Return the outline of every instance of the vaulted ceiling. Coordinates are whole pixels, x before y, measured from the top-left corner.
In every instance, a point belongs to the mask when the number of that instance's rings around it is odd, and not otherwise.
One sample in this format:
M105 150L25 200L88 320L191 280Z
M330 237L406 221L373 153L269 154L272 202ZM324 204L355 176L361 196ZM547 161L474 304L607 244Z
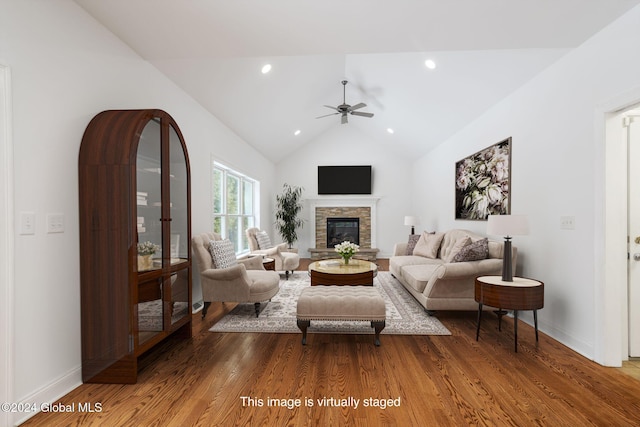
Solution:
M635 5L639 0L324 0L320 1L284 0L74 0L91 15L184 90L243 139L274 162L336 126L353 126L374 140L411 156L424 154ZM360 111L375 113L373 118L349 116L349 124L342 125L339 115L315 119L332 111L323 105L338 106L343 97L341 81L347 79L346 104L367 103ZM436 69L426 68L426 59L434 60ZM271 64L271 71L265 74L260 71L265 64Z

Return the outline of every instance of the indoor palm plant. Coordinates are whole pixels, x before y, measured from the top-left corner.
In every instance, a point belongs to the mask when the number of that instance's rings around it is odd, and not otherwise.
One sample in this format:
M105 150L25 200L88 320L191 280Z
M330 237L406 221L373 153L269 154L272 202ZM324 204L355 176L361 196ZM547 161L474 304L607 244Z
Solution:
M276 196L276 224L277 230L283 239L288 245L289 249L293 247L293 243L298 240L297 229L303 226L303 220L298 217L302 209L301 197L302 193L302 188L290 185L285 183L283 186L284 189L282 194Z

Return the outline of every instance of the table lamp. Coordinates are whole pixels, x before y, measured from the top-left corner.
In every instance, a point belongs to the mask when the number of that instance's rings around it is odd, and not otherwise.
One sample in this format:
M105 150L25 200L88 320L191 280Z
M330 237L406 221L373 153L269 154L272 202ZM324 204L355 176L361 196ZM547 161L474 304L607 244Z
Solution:
M515 235L527 235L529 232L527 217L524 215L488 215L487 232L488 235L495 235L504 236L503 266L502 273L502 280L508 282L513 282L512 263L512 250L511 237Z
M415 234L415 225L419 224L418 223L417 217L413 216L405 216L404 219L404 225L407 226L411 226L411 233L412 235Z

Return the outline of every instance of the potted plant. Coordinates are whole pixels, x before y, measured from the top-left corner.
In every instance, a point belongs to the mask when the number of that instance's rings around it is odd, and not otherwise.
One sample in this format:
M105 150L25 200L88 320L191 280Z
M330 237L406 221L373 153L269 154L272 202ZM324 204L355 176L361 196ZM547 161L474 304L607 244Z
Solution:
M282 194L276 196L276 227L283 240L287 243L289 248L293 248L293 243L298 240L297 229L303 226L303 220L298 217L302 209L301 197L302 193L302 188L290 185L285 183L283 186L284 189Z
M344 260L344 264L347 265L349 264L349 260L359 251L359 245L356 244L349 241L344 241L341 243L336 245L334 249L342 258Z
M157 245L149 241L141 243L137 243L138 263L138 271L142 271L151 269L153 264L152 257L156 252L156 251L160 249L159 245Z

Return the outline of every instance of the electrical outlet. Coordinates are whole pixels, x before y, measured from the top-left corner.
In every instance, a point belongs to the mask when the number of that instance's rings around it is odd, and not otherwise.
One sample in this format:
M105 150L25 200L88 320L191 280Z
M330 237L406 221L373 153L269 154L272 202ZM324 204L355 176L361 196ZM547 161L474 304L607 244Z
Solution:
M560 228L563 229L567 230L571 230L575 229L575 217L573 216L561 216L560 221Z
M35 235L36 216L35 212L20 212L20 235Z
M64 233L64 214L55 214L47 214L47 233Z

